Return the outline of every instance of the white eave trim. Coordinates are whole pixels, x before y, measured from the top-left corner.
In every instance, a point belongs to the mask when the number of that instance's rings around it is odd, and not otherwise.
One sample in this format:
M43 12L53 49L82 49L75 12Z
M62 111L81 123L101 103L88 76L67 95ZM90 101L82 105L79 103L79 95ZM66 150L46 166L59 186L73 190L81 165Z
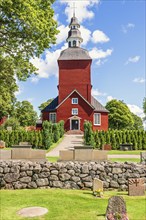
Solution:
M60 103L56 108L56 109L62 105L75 91L88 105L93 109L96 109L82 96L75 88L74 90Z

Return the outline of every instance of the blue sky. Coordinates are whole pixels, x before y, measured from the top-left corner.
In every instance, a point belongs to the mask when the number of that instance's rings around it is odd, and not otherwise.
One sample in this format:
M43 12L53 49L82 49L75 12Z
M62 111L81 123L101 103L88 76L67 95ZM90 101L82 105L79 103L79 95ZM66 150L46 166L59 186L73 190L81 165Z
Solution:
M67 47L66 41L68 30L69 30L68 25L73 13L72 5L74 1L76 4L76 14L81 26L80 30L84 41L81 47L86 48L89 52L93 60L91 73L93 89L92 94L104 105L113 98L124 101L129 106L130 110L139 116L143 117L142 103L145 95L145 60L146 62L145 51L146 46L145 43L145 25L145 15L146 2L141 0L116 0L112 1L108 0L84 0L64 1L58 0L52 5L55 12L55 18L58 22L58 28L60 32L57 37L57 43L50 50L46 49L40 58L33 59L32 62L38 69L38 76L33 76L26 81L28 82L18 82L19 90L16 95L18 100L26 100L30 101L38 112L38 107L41 103L46 101L50 98L56 97L58 93L57 89L58 81L58 72L57 59L61 51Z

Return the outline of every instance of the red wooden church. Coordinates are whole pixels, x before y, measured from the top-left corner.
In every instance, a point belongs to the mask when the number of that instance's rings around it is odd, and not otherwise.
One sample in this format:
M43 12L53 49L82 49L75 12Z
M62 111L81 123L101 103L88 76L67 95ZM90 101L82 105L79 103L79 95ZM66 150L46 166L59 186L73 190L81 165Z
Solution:
M81 32L79 31L80 25L77 19L74 15L71 19L69 27L70 29L67 40L68 44L68 48L62 51L58 60L59 72L59 81L58 90L59 94L47 107L42 110L42 121L46 120L51 121L54 123L64 119L65 125L65 131L74 130L79 130L83 131L83 125L85 120L91 121L93 126L93 130L108 130L108 112L91 94L92 85L91 84L91 66L92 60L89 55L88 51L80 47L80 45L83 40L81 36Z

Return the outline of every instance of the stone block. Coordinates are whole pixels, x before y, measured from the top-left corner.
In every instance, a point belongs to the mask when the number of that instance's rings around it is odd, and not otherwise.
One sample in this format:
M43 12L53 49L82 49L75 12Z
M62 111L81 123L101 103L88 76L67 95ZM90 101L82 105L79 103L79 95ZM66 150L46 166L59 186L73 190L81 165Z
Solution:
M30 157L32 159L45 159L46 157L46 151L44 150L35 150L31 149L30 152L31 152Z
M142 163L146 163L146 152L140 152L140 162Z
M74 159L74 151L70 150L61 150L63 151L59 151L59 160L62 161L73 161Z
M100 180L96 178L94 178L93 181L93 192L97 191L98 190L104 191L103 190L103 181Z
M74 154L74 160L77 161L92 161L92 151L94 150L90 149L75 149Z
M12 159L27 159L31 158L31 149L16 148L15 148L13 149L12 150Z
M4 160L11 159L11 150L6 150L0 149L0 160Z
M92 155L92 159L90 160L95 161L103 161L107 160L108 156L107 158L107 151L93 150Z
M144 180L143 178L129 178L128 181L128 195L131 196L143 196L145 195L145 191Z

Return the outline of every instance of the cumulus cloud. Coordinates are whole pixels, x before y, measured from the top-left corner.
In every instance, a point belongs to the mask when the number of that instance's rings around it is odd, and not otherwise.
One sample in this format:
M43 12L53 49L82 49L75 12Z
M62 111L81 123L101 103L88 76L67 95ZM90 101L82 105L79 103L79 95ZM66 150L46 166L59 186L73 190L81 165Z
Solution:
M136 63L140 60L140 56L136 55L138 56L130 57L129 57L125 64L126 65L130 63Z
M136 105L131 104L127 104L127 105L131 112L142 118L144 117L143 109Z
M103 32L99 30L95 30L92 34L92 41L95 43L104 43L109 41L110 40L109 37L106 36Z
M81 22L86 19L92 19L94 16L94 12L89 8L92 7L99 4L100 2L100 0L85 0L87 1L82 0L78 1L79 0L74 0L75 6L75 12L77 19L78 17L79 22ZM65 13L67 17L67 21L69 22L73 14L73 1L71 0L66 0L62 1L60 0L60 3L63 4L67 4L67 7L65 9Z
M112 101L110 100L117 99L111 96L107 96L107 102Z
M131 23L126 24L128 25L122 25L122 32L126 34L129 30L131 30L135 28L135 24Z
M85 45L90 41L91 37L91 31L83 26L80 27L81 35L83 39L82 45Z
M146 80L143 78L135 78L133 81L133 82L138 83L145 83Z
M67 44L66 44L59 49L55 51L51 52L48 50L46 50L45 54L45 58L37 58L37 57L31 60L31 61L36 68L38 68L38 72L37 70L38 75L34 77L32 77L31 82L36 83L39 79L40 78L48 78L53 75L58 76L58 70L57 59L58 59L61 52L63 50L67 48Z
M112 49L108 49L105 51L104 51L101 49L95 48L95 47L90 51L89 52L90 56L94 59L101 59L106 58L106 57L111 55L113 51Z
M95 96L106 96L107 94L99 91L98 89L92 89L92 95Z
M58 35L57 34L57 38L56 43L59 44L63 42L64 41L66 41L68 35L69 27L68 26L60 25L58 28L59 32L60 31Z

